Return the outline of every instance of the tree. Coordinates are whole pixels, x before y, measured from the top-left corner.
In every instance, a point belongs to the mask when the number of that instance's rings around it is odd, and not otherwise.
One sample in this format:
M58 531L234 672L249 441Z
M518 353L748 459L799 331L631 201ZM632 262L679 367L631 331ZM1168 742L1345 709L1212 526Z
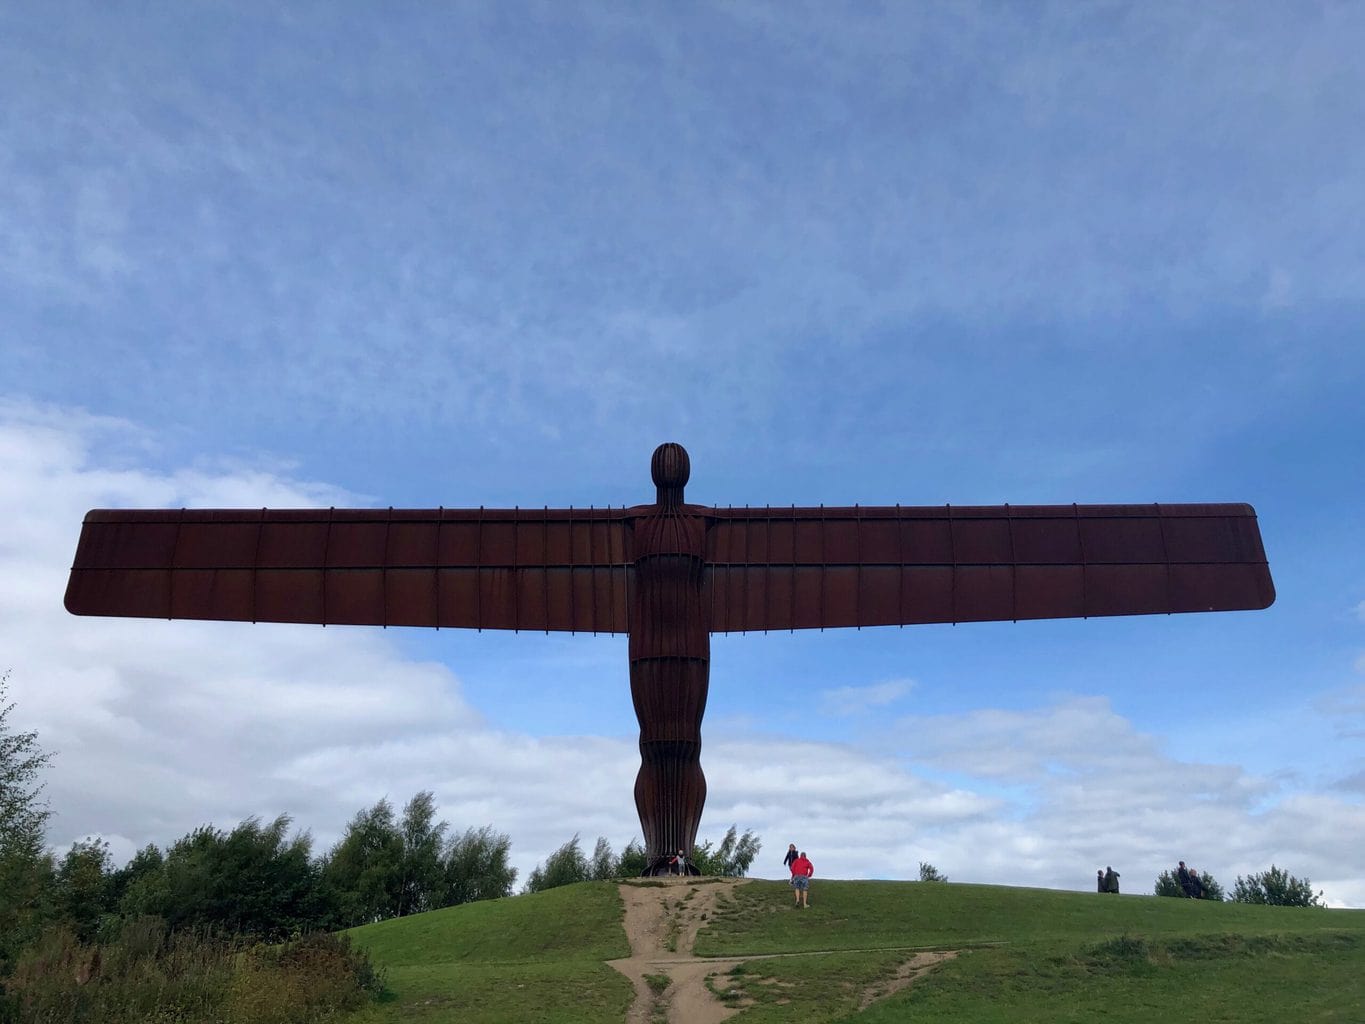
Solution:
M45 851L45 829L51 813L41 798L42 785L36 780L52 756L40 750L36 732L15 732L8 721L15 704L7 702L9 673L0 674L0 972L5 968L15 954L32 940L40 929L48 911L47 902L53 868L52 858Z
M547 859L543 868L540 864L535 867L528 878L525 889L529 893L539 892L552 888L589 880L589 865L579 845L579 835L575 834L572 839L553 852Z
M136 883L147 876L155 874L162 870L165 858L159 848L154 844L149 844L136 853L124 867L115 870L110 877L110 897L112 905L118 909L120 916L128 916L128 912L124 907L124 902L130 889Z
M1187 897L1181 886L1175 872L1166 869L1157 877L1154 887L1154 894L1158 896L1175 897ZM1220 883L1209 872L1200 872L1198 875L1202 892L1201 898L1206 900L1221 901L1225 900L1225 892Z
M56 869L54 902L57 915L69 922L79 940L89 943L94 940L104 918L115 911L116 907L112 886L113 866L107 842L97 838L88 838L73 844Z
M506 834L494 832L490 825L476 830L471 828L450 840L445 853L443 863L445 888L442 900L442 905L456 905L476 901L511 896L518 871L509 866L510 840Z
M121 905L128 916L151 915L164 919L172 928L203 927L275 941L332 924L336 914L321 890L318 865L311 858L311 837L306 833L286 837L291 818L283 814L264 827L257 818L249 818L228 833L203 825L170 846L159 869L148 871L129 886Z
M1231 902L1277 906L1325 907L1320 890L1315 896L1308 878L1299 879L1272 864L1268 871L1250 875L1245 879L1240 875L1236 878Z
M599 881L610 879L618 875L618 862L607 839L599 836L588 864L588 876L590 880Z
M637 839L632 839L623 850L617 862L616 869L618 877L637 877L643 874L648 863L646 852L641 841Z
M740 877L745 874L761 849L761 840L748 830L740 837L737 832L737 826L732 824L718 848L713 851L710 840L693 850L691 860L701 874L726 877Z
M445 881L442 858L447 822L436 823L434 799L431 791L421 791L412 797L404 809L399 829L402 842L402 862L396 916L422 912L441 906Z
M933 864L926 862L919 862L919 881L924 882L949 882L948 876L942 874Z
M331 850L323 865L324 883L336 899L341 925L345 928L374 922L397 916L403 880L404 843L395 820L392 806L382 798L373 807L359 811L348 825L343 837Z

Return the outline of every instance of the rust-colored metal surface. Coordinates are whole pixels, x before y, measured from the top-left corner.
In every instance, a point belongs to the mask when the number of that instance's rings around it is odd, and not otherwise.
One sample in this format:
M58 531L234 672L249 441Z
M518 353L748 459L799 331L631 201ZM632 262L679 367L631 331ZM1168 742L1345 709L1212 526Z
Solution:
M721 509L682 501L691 466L681 445L665 444L652 457L656 502L624 509L244 510L92 510L85 519L65 600L74 614L274 622L628 633L632 697L641 729L641 767L634 790L652 870L662 871L670 853L692 850L707 788L699 759L709 673L709 634L716 632L1259 609L1273 603L1274 591L1253 508L1239 504L881 507Z

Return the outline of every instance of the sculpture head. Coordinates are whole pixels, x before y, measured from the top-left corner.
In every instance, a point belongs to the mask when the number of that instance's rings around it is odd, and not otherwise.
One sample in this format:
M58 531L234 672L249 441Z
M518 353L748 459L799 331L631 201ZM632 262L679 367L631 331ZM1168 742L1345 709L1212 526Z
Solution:
M673 507L682 504L684 487L690 478L690 462L687 452L680 444L670 442L662 444L655 449L651 462L651 475L657 490L657 502L660 506Z

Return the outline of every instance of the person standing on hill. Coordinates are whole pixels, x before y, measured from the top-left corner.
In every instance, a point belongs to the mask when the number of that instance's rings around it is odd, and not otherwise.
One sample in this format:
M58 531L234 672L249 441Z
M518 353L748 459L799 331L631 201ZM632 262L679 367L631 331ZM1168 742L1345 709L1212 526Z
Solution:
M1111 866L1107 866L1103 877L1104 885L1104 891L1115 894L1119 894L1119 873L1115 871Z
M798 858L798 853L795 843L790 843L783 862L785 868L790 869L791 864Z
M1097 869L1097 893L1103 893L1107 891L1103 869Z
M1205 894L1203 884L1197 869L1189 868L1188 886L1186 890L1188 896L1193 899L1203 899Z
M1191 897L1190 881L1191 875L1190 870L1186 867L1185 862L1182 860L1178 862L1178 867L1176 873L1176 880L1185 897Z
M813 874L813 866L803 850L796 859L791 862L792 881L791 883L795 891L795 907L804 908L808 906L808 897L809 881Z

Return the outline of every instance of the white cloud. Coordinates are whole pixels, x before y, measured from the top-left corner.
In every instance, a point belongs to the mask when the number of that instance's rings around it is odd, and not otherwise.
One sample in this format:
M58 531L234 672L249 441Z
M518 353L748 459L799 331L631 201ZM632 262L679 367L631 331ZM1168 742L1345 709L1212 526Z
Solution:
M875 708L882 708L894 703L909 693L915 684L909 680L893 680L881 683L862 686L845 686L823 690L819 695L825 713L838 716L847 716L863 714Z

